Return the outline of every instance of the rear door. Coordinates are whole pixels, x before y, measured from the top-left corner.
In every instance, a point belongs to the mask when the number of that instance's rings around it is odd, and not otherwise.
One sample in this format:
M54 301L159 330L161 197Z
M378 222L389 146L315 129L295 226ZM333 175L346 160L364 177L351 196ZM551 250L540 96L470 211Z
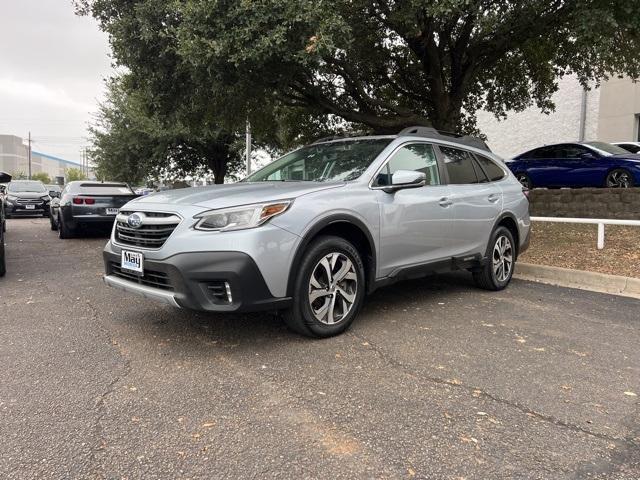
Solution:
M439 151L442 157L450 190L450 198L454 221L451 235L453 251L452 256L458 257L473 254L484 255L493 226L502 209L503 197L502 190L497 183L490 181L487 174L470 152L457 148L445 146L439 146Z
M452 211L448 202L449 187L442 182L442 176L433 144L413 142L401 146L394 152L372 182L380 208L380 255L379 272L381 276L386 276L403 267L429 263L451 256L450 238L452 223ZM382 189L391 183L392 177L397 170L412 170L424 172L427 178L426 186L404 189L391 193L386 193Z

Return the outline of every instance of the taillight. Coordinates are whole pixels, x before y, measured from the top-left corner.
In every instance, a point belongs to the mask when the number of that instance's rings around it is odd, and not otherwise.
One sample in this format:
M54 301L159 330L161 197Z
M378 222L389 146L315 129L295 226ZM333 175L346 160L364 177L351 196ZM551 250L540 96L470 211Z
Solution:
M85 198L84 200L85 204L90 205L96 204L95 203L95 199L93 198Z
M74 198L73 199L73 204L74 204L78 205L83 204L83 199L81 198L76 198L78 197Z
M529 199L530 190L526 188L523 187L522 190L523 193L527 199L528 201Z

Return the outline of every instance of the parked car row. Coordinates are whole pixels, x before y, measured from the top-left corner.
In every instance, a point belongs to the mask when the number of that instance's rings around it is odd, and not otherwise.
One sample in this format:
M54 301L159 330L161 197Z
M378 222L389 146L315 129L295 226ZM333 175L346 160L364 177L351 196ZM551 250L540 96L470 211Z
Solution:
M604 142L592 141L594 142L564 143L544 146L523 153L506 162L507 165L522 185L528 188L594 187L627 188L640 185L640 154L636 153L640 148L640 143L626 142L616 145Z
M63 188L57 185L44 185L41 181L29 180L12 180L12 176L0 171L0 183L4 184L0 190L0 276L4 276L6 271L4 238L6 229L6 218L19 217L49 217L51 229L59 231L59 237L63 239L71 238L82 232L97 228L105 229L112 226L120 207L137 196L126 183L85 181L68 182Z

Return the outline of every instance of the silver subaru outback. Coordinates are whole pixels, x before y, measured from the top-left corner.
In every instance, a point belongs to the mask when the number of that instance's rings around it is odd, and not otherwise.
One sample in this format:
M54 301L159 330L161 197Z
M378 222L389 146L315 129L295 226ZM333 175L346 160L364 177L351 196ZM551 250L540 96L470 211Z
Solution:
M289 327L305 336L326 337L344 332L356 317L367 294L394 281L464 268L469 271L480 288L499 291L510 283L516 259L528 246L530 227L528 198L521 185L504 165L479 139L444 134L431 128L413 127L392 136L373 136L321 140L283 156L239 183L160 192L129 201L118 213L110 240L104 250L107 285L178 307L215 312L281 310Z

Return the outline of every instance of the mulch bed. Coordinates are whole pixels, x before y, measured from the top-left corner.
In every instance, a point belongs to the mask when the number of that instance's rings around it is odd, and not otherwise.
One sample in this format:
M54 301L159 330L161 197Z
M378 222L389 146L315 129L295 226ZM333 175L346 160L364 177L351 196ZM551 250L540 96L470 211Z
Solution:
M521 261L528 263L553 266L640 278L640 227L612 226L605 226L605 244L603 250L598 250L596 245L597 237L597 225L532 222L532 232L530 248L520 257Z

